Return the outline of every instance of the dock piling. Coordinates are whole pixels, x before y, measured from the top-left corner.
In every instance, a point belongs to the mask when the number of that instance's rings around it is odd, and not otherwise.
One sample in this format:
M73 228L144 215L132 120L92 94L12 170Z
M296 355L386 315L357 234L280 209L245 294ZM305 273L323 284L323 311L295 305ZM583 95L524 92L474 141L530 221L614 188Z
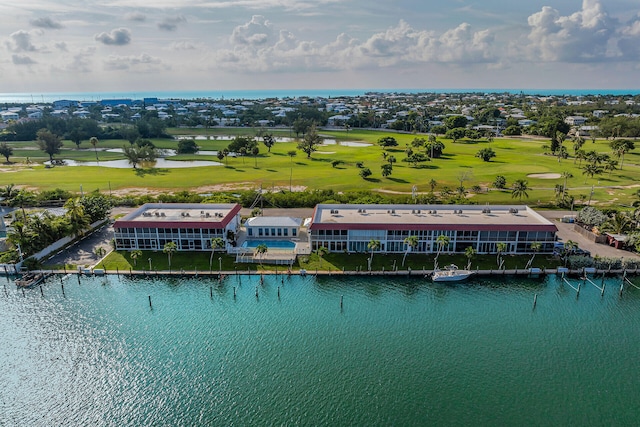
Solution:
M152 310L152 302L150 294L148 297L149 305L149 306Z
M280 298L280 286L278 286L277 289L277 296L279 300Z
M236 296L236 287L233 287L233 297L235 300Z
M42 285L39 286L41 295L43 298L44 296Z
M210 286L210 296L211 300L213 296L212 293L212 286Z
M341 295L340 302L340 307L342 311L343 308L343 295Z
M533 309L535 309L537 304L537 292L535 295L534 293Z
M64 289L64 284L61 284L61 287L63 298L67 298L66 297Z

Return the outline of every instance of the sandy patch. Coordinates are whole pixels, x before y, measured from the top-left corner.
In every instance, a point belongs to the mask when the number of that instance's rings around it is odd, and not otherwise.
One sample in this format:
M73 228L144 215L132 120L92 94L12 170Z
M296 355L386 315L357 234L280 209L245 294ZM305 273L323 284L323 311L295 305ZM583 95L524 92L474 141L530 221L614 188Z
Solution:
M543 179L558 179L562 177L562 175L558 173L533 173L535 174L531 174L527 175L528 178Z
M250 182L246 182L242 183L222 184L189 188L189 191L198 194L204 194L220 192L229 192L243 190L256 190L260 187L256 183ZM163 189L141 188L137 187L135 188L126 188L114 190L111 192L115 195L120 196L128 196L132 195L137 196L150 194L153 195L157 195L162 193L167 194L173 194L184 191L183 189ZM262 191L288 191L290 186L284 186L264 187ZM305 191L308 188L304 186L292 186L291 190L295 192Z

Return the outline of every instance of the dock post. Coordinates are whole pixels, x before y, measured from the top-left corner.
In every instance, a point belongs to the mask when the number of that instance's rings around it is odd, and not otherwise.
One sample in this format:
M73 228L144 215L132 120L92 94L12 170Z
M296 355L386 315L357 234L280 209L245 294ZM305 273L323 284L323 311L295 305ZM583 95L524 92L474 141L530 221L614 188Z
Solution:
M233 297L235 300L236 296L236 287L233 287Z
M211 300L213 295L212 294L212 286L210 286L210 296Z
M151 297L149 294L148 299L149 303L149 307L152 308L152 304Z
M340 302L340 307L342 311L343 308L343 295L341 295Z
M280 298L280 286L278 286L277 289L277 296L279 300Z
M8 296L8 292L5 284L4 286L3 284L4 288L4 292L6 296L7 298Z
M119 273L119 267L116 267L117 277L120 278Z
M24 298L26 295L25 294L25 290L26 289L22 288L22 293Z
M81 274L79 271L77 275L78 284L82 283L81 282L80 278Z
M42 290L42 285L39 286L40 290L41 296L44 297L43 288Z
M535 309L537 304L537 292L535 295L534 293L533 309Z
M624 282L622 282L620 286L619 293L620 296L622 296L624 288Z
M603 283L601 290L601 297L605 296L604 295L606 285Z
M579 281L578 285L576 298L577 297L579 297L581 287L581 283Z
M257 299L259 295L258 292L258 287L256 286L255 291L255 295Z
M63 296L63 298L67 298L66 297L64 289L64 284L61 284L61 288Z

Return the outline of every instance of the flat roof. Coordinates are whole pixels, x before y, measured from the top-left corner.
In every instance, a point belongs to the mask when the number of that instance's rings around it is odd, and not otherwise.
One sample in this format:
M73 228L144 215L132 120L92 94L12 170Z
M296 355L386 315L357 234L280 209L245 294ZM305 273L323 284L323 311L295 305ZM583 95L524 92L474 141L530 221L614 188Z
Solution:
M385 205L321 204L316 206L310 227L311 230L330 229L381 230L489 230L512 231L557 231L557 227L551 222L526 205L405 205Z
M114 224L114 228L123 228L128 227L139 228L143 227L156 228L201 228L206 229L223 228L240 212L241 206L237 204L208 204L186 203L150 203L142 206L134 211L119 219Z
M254 217L250 218L246 221L245 226L256 227L300 227L302 220L299 218L290 217L268 216L261 216L259 217Z

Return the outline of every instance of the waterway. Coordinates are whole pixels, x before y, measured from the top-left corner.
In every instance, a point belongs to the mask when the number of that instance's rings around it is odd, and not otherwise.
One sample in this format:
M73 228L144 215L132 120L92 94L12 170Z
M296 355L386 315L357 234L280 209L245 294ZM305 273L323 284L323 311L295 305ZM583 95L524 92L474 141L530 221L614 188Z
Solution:
M0 293L0 425L22 426L257 425L582 425L636 425L639 418L640 372L640 291L629 287L619 296L620 278L609 278L604 298L592 284L583 285L580 295L554 276L541 279L476 279L464 284L441 285L415 277L300 277L266 276L261 285L259 276L228 277L221 283L202 278L136 279L115 276L82 278L80 284L75 276L64 280L64 297L59 276L42 287L22 292L6 281L6 292Z

